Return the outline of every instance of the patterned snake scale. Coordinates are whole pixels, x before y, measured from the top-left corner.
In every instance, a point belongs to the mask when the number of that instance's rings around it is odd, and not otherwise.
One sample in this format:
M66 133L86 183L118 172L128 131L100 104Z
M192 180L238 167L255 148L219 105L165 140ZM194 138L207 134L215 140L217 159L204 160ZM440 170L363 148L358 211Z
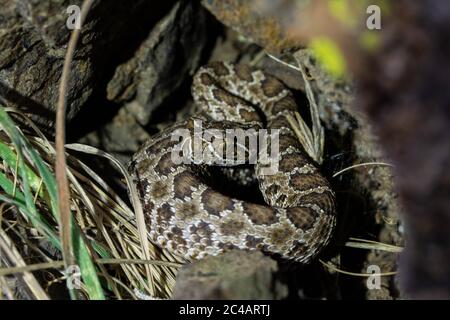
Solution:
M259 163L254 166L258 184L266 204L262 205L230 197L216 190L204 181L204 164L177 164L171 157L172 150L181 141L172 141L171 136L174 131L181 128L193 130L193 117L175 124L148 140L133 157L128 168L138 190L152 241L187 260L200 259L207 255L216 255L233 248L248 250L258 249L274 255L304 263L310 261L329 241L335 225L335 196L328 183L305 152L285 116L294 113L297 109L292 93L278 80L248 66L221 62L214 62L199 69L193 79L192 92L198 110L197 116L207 122L203 127L221 129L233 127L260 126L264 123L267 129L279 129L278 171L272 175L260 175ZM261 112L266 119L262 121Z

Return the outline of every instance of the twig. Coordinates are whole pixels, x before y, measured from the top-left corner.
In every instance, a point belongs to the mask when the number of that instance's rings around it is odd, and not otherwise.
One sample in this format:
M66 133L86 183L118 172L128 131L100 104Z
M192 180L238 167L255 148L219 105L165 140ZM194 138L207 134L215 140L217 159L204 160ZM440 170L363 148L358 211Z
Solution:
M343 270L340 269L330 263L326 263L320 259L319 260L322 264L323 265L328 268L339 273L345 274L348 275L362 277L381 276L392 276L397 274L397 272L396 271L380 273L356 273Z
M40 263L26 265L14 267L4 268L0 268L0 277L6 276L14 274L35 271L47 269L55 269L60 268L64 266L64 261L55 261ZM182 264L171 262L149 260L133 259L98 259L94 260L99 264L107 264L111 265L120 264L135 264L163 266L175 267L178 268L182 266Z
M395 167L391 164L382 162L368 162L366 163L356 164L343 169L332 175L333 178L347 171L358 167L369 166L373 165L373 166L377 165L382 166L386 166Z
M22 258L16 247L14 245L12 241L4 231L0 229L0 251L4 256L10 260L14 261L15 264L21 266L21 267L26 266L25 262ZM28 287L36 298L40 300L49 300L48 296L42 288L39 283L34 276L34 275L29 272L25 272L23 276L24 280Z
M146 227L144 215L141 204L139 200L137 191L135 186L132 180L127 171L123 166L118 160L107 153L100 150L96 148L90 146L79 144L69 144L65 147L82 152L93 154L106 158L112 162L117 166L124 176L127 182L130 191L130 195L136 217L137 225L139 232L140 239L142 248L142 253L145 259L146 260L150 260L150 245L148 240ZM151 281L153 278L148 265L145 265L146 272L147 274L149 287L152 291L151 294L154 295L155 293L154 281Z
M69 41L63 67L59 89L59 94L56 115L56 139L55 143L56 147L56 157L55 170L56 180L58 187L58 206L60 218L59 220L61 236L62 250L66 268L74 264L74 259L71 248L71 223L70 200L70 195L68 181L66 173L66 160L64 147L65 143L65 128L67 97L67 90L69 82L72 62L76 46L81 32L81 28L92 4L94 0L84 0L81 10L80 23L80 28L73 30Z

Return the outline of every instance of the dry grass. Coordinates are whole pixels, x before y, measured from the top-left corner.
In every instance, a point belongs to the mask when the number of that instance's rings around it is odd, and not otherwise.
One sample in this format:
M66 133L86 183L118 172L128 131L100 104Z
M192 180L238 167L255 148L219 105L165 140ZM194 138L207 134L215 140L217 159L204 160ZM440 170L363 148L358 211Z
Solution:
M4 267L0 269L0 284L6 298L15 297L17 282L11 281L11 277L19 280L23 292L27 292L27 298L36 299L48 299L48 286L69 279L65 274L57 211L57 201L52 200L51 193L57 188L52 169L55 159L55 148L23 114L18 114L35 129L35 133L25 135L16 127L7 113L14 110L2 109L0 120L0 186L2 190L0 198L3 202L0 208L0 236L1 260ZM149 243L149 249L146 256L142 251L140 229L147 229L136 218L136 211L128 206L107 184L98 174L74 155L66 154L70 197L70 209L73 216L73 227L74 239L79 235L81 242L73 241L75 257L81 272L81 288L75 291L75 298L110 299L137 299L138 293L157 298L169 298L175 282L176 271L182 262L167 252ZM69 145L66 147L92 153L114 160L112 156L88 146ZM45 274L48 281L36 280L34 273ZM42 166L48 170L47 174L42 170ZM53 250L47 250L43 248L48 246ZM79 249L83 245L84 250Z
M3 161L1 169L2 174L0 184L4 192L0 197L3 201L0 244L2 261L7 267L0 270L2 288L9 299L15 297L5 277L12 274L22 279L31 299L47 299L46 287L66 279L69 296L73 299L137 298L136 292L153 297L165 298L170 296L175 280L176 268L180 265L176 258L152 245L148 239L144 216L136 191L125 169L112 156L88 146L75 145L65 146L65 124L68 84L70 79L71 65L81 30L75 28L70 37L61 77L56 117L55 147L47 140L26 116L19 114L34 130L34 135L24 135L15 125L5 110L0 110L2 131L0 156ZM133 205L133 210L108 186L102 178L76 157L66 154L67 147L107 158L119 168L127 182ZM55 278L46 283L38 282L30 271L45 270ZM81 10L81 27L88 14L93 0L84 0ZM51 255L41 248L43 241L57 251ZM78 272L82 279L76 288L72 287L74 273Z

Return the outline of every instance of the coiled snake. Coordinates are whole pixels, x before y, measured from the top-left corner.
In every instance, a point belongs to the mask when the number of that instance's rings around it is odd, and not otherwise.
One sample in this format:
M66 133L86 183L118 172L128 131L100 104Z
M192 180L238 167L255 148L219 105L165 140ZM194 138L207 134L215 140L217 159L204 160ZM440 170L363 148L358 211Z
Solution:
M313 257L328 243L335 225L335 198L329 184L306 154L285 117L298 109L291 92L278 80L248 66L219 62L214 62L200 69L193 78L192 93L199 111L198 116L178 123L153 137L143 145L130 161L129 170L138 189L149 229L150 237L157 244L189 260L202 258L207 255L216 255L232 248L251 250L259 249L275 255L305 263ZM173 141L173 133L180 129L193 130L194 119L203 119L204 127L222 130L234 127L260 127L266 121L266 129L279 129L278 171L272 175L261 175L261 163L256 163L255 170L260 190L266 203L261 205L228 196L214 189L206 182L204 170L207 165L179 163L173 160L172 153L180 141Z

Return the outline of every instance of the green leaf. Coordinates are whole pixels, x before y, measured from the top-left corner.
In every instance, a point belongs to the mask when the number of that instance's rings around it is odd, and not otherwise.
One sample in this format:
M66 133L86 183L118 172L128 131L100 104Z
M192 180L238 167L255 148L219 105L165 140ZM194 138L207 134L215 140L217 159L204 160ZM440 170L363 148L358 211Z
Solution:
M15 152L7 145L1 142L0 143L0 158L2 158L7 164L10 168L15 168L17 160L17 156ZM41 180L34 172L29 166L25 165L25 168L28 180L30 184L30 186L34 192L37 192L41 183ZM44 198L44 192L41 190L39 195Z
M344 76L347 68L345 59L341 51L336 43L332 40L326 37L316 37L311 40L310 46L314 52L315 56L328 72L334 76L338 78Z
M24 194L25 204L19 202L2 196L0 199L5 198L11 203L15 204L27 214L36 228L42 231L57 248L61 250L59 238L55 236L50 227L42 221L42 217L38 212L34 203L34 198L30 189L30 183L31 185L34 177L29 177L29 173L24 162L23 151L27 152L42 179L50 198L50 206L53 214L57 220L59 220L57 190L57 185L54 177L40 156L23 135L15 126L12 120L4 109L0 106L0 123L12 142L17 152L18 165L18 169L20 173ZM72 217L71 222L72 238L75 256L79 265L82 278L85 284L88 294L91 299L105 299L104 294L99 281L94 264L90 256L83 239L81 232ZM5 156L13 160L7 150L3 149ZM74 296L71 291L72 298Z
M375 30L367 30L361 34L359 40L362 47L366 50L370 52L374 52L380 47L381 39L380 33Z

